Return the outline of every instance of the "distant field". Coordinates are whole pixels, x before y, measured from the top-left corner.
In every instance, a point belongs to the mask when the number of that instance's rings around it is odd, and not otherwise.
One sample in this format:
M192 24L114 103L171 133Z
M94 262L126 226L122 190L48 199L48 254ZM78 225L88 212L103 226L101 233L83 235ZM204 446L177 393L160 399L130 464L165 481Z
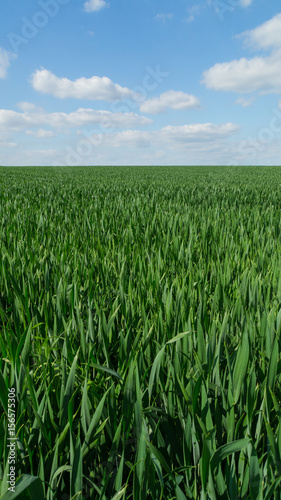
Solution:
M150 167L8 168L0 167L0 459L1 499L63 500L176 499L281 500L281 286L281 167ZM17 451L16 474L19 496L7 493L9 473L9 425L14 420L8 401L8 389L15 389Z

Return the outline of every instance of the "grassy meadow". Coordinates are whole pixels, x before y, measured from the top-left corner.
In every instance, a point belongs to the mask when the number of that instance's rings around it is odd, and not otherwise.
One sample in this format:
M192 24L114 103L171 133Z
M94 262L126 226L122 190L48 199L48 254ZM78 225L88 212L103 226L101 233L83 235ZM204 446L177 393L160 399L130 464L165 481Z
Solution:
M281 500L281 300L281 167L152 167L0 168L0 500L26 499L45 500L183 500L187 499L204 500ZM16 468L16 493L7 492L9 472L8 396L10 388L15 388L17 453Z

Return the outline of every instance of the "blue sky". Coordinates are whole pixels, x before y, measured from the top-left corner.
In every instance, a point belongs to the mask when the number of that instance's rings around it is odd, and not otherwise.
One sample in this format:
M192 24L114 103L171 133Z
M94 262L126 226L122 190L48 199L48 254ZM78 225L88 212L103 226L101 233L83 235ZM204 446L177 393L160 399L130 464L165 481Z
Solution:
M0 165L150 165L156 164L277 165L281 163L281 0L110 0L2 0L0 26Z

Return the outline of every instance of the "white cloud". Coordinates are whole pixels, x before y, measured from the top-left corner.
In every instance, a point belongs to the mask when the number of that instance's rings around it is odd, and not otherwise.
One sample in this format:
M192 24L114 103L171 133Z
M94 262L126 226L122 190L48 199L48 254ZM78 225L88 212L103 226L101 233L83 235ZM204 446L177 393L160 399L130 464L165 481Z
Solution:
M10 61L16 58L17 56L16 54L12 53L11 53L0 47L0 78L2 79L6 78L7 74L7 70L10 66Z
M281 74L280 70L281 64L281 14L278 15L255 29L242 33L239 37L246 41L248 45L253 46L258 49L272 49L270 54L266 56L256 56L252 58L243 58L222 63L218 63L203 73L203 78L202 82L210 89L225 91L232 91L242 93L248 93L258 91L265 93L276 92L281 93Z
M156 20L162 22L162 23L166 23L167 20L169 20L173 19L174 15L173 13L158 13L155 17Z
M84 10L87 12L94 12L99 11L108 6L108 3L104 0L90 0L84 3Z
M202 82L210 89L226 91L232 91L242 93L249 93L255 91L271 92L272 91L281 92L281 75L280 71L281 61L281 51L277 51L266 57L255 57L251 59L243 58L239 60L235 60L225 63L220 63L216 64L211 68L203 73L203 78Z
M246 31L239 35L238 34L238 38L242 38L247 44L254 47L258 49L276 49L281 48L281 14L277 14L273 18L254 29Z
M4 128L8 127L16 131L47 125L57 129L82 127L84 126L99 125L108 129L123 128L131 128L152 123L150 119L133 113L113 113L109 111L88 109L81 108L71 113L57 112L49 113L43 112L25 112L21 113L10 110L0 109L0 127Z
M26 135L30 135L35 137L38 138L51 138L55 137L55 135L53 131L41 129L39 129L35 131L31 130L27 130L26 133L25 131Z
M165 112L170 108L176 110L186 110L200 107L200 102L195 96L187 94L181 91L170 90L160 95L159 97L150 99L143 101L140 105L140 111L144 113L153 114L159 114Z
M107 77L102 77L94 76L90 78L86 78L82 77L73 81L66 78L62 78L58 77L51 72L43 68L43 69L37 71L32 75L31 82L34 89L43 93L52 95L61 99L70 98L96 100L103 100L111 102L129 98L134 99L138 99L139 98L138 94L127 88L114 83Z

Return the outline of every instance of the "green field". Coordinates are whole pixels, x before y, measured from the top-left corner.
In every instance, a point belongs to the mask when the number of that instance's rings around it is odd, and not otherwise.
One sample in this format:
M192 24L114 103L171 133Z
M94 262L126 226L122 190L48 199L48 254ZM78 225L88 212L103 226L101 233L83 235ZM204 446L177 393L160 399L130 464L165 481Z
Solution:
M229 499L281 500L281 290L281 167L148 167L8 168L0 167L0 491L4 499L88 500ZM8 453L9 422L13 422L8 405L8 391L15 388L17 453L16 474L18 493L7 493L9 468Z

